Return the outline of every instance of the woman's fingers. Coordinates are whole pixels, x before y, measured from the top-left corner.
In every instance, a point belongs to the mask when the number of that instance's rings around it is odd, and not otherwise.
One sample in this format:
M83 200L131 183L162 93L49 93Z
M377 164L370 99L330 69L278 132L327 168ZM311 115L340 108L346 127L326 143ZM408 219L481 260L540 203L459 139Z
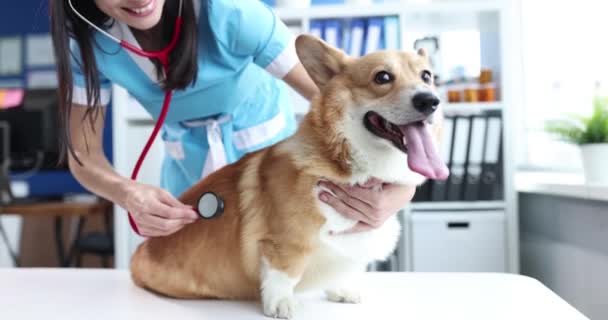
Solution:
M192 209L188 209L178 208L172 207L160 202L150 203L145 212L147 214L171 220L177 220L192 221L197 220L198 216Z
M368 223L368 221L371 222L369 218L362 213L355 209L349 206L341 200L327 192L321 192L320 199L336 210L336 211L344 216L353 220L362 221Z
M142 216L142 218L139 223L144 230L147 230L152 233L147 235L152 236L162 236L171 234L182 228L185 225L189 223L185 220L177 219L165 219L151 214L147 214Z
M169 218L176 219L185 219L194 220L198 218L198 215L191 206L185 205L175 198L169 193L163 190L160 195L160 203L166 205L164 209L167 214L164 215L158 211L157 215L162 216ZM169 208L169 210L166 209Z
M368 212L372 210L371 206L363 201L353 196L354 195L348 192L350 191L345 189L341 186L330 182L321 182L320 185L331 191L338 198L349 206L353 208L362 213Z

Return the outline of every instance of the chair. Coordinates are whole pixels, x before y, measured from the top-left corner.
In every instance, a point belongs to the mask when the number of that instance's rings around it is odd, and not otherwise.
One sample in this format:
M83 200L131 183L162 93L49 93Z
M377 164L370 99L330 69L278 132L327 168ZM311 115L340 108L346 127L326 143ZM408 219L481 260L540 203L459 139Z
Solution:
M83 234L83 230L87 220L87 216L80 216L78 219L76 239L74 241L74 245L71 260L75 259L75 267L82 267L82 259L84 255L89 254L95 255L100 257L103 268L109 268L110 266L109 258L114 256L114 236L112 224L112 211L110 205L103 213L103 217L105 230L102 232L91 232Z

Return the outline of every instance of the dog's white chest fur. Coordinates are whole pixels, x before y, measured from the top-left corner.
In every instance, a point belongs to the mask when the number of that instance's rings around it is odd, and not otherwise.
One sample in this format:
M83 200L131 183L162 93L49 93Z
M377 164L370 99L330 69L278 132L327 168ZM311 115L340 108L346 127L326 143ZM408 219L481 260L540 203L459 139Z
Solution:
M320 244L310 261L307 270L303 276L298 288L302 289L315 288L321 286L325 288L338 284L345 278L355 273L363 272L368 264L375 260L385 260L393 251L400 235L400 224L396 215L392 216L379 228L368 231L350 234L335 234L350 229L358 222L345 217L323 202L317 200L318 207L326 219L325 224L321 227L319 236ZM318 200L318 194L323 190L319 187L315 187L313 191Z
M396 214L390 218L379 228L364 232L349 234L335 234L340 232L345 231L353 227L358 222L345 217L330 206L320 200L316 200L320 211L326 219L325 224L321 227L319 238L325 250L330 250L335 254L349 259L366 262L366 263L376 259L384 259L392 252L400 232L400 226ZM315 187L314 192L317 199L319 193L323 190L319 187Z

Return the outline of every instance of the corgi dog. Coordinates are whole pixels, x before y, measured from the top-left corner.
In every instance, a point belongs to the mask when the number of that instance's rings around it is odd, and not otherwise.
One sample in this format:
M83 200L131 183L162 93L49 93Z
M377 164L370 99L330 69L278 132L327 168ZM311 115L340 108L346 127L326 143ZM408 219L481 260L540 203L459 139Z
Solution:
M358 233L338 234L353 227L357 221L346 218L317 198L322 189L317 182L324 180L352 185L364 183L372 178L391 183L416 186L428 179L446 179L449 171L437 152L441 129L441 113L426 52L379 51L359 58L350 57L315 37L301 34L296 40L296 50L300 61L320 90L295 134L285 140L267 148L252 153L208 176L181 195L181 202L195 206L202 193L212 191L224 200L224 211L220 217L195 222L169 236L147 239L138 247L131 260L131 276L136 285L170 297L190 299L261 299L264 314L271 317L290 318L294 313L294 291L310 289L324 289L330 301L356 303L361 300L354 277L363 273L370 261L386 259L394 250L400 234L400 225L395 214L378 228Z

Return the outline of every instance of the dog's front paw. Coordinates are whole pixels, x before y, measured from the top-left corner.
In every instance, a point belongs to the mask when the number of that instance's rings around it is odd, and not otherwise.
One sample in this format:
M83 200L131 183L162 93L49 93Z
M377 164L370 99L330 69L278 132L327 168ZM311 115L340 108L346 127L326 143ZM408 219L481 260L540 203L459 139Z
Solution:
M359 291L352 289L340 288L338 289L329 289L325 291L328 300L333 302L344 303L351 303L356 304L361 303L362 299L361 295Z
M289 319L293 317L295 306L295 300L292 294L285 296L275 296L277 297L269 296L271 297L265 296L263 302L264 314L269 317L276 318Z

